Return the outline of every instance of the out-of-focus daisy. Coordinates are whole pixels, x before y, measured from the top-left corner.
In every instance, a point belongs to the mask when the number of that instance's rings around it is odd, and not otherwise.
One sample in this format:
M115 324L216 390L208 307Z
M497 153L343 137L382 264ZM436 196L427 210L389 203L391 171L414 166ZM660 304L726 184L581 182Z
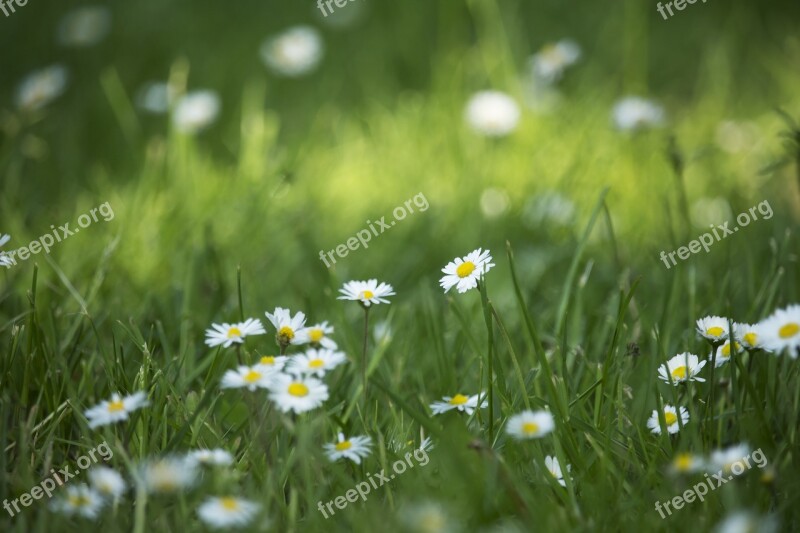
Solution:
M68 71L63 65L57 64L34 72L27 76L18 86L16 96L16 103L18 108L28 111L34 111L42 108L54 100L64 92L68 79Z
M371 279L366 281L350 281L345 283L343 287L339 291L342 295L337 298L343 300L359 301L365 307L382 303L389 304L389 300L385 297L395 295L392 286L383 282L379 284L376 279Z
M295 376L284 374L277 374L270 384L270 400L276 403L279 409L283 412L293 411L299 414L319 407L329 398L328 386L316 378L305 376Z
M315 347L320 347L331 350L337 350L337 343L327 336L334 332L334 328L325 321L325 322L301 329L297 334L300 339L300 344L310 344Z
M88 476L91 486L104 497L114 500L119 499L124 493L127 487L126 483L121 475L116 471L110 468L103 466L96 466L89 470Z
M483 191L480 198L480 208L485 219L495 219L507 212L510 204L510 198L508 194L505 190L500 188L490 187Z
M577 209L573 201L556 191L546 191L531 197L526 201L523 208L522 219L525 226L531 229L535 229L541 226L545 226L549 228L556 226L565 227L570 225L574 220Z
M289 359L288 357L284 356L265 355L261 357L257 363L257 366L262 366L273 371L278 372L283 370Z
M778 353L786 349L792 358L797 358L800 353L800 304L794 304L782 309L776 310L773 314L758 324L758 329L762 336L765 348L771 351Z
M91 519L96 519L104 505L104 501L102 495L98 492L85 484L67 486L65 496L55 498L50 506L51 510L68 515L76 515Z
M688 452L680 453L675 456L670 466L670 470L676 473L685 474L697 472L703 469L704 465L703 459Z
M217 448L215 449L204 449L194 450L188 453L186 458L188 462L198 465L221 466L230 466L233 462L233 456L227 451L223 449Z
M521 115L520 109L516 101L508 95L499 91L482 91L473 95L467 104L465 112L465 118L470 127L476 132L489 137L500 137L508 135L515 130L519 122Z
M778 523L774 516L760 517L748 511L737 511L730 514L713 529L714 533L773 533L778 531Z
M142 86L137 93L136 102L139 108L150 113L157 114L166 114L177 99L177 92L168 83L155 81L151 81Z
M180 98L177 102L173 111L172 122L177 130L186 133L195 133L204 129L213 123L216 119L220 110L220 100L215 92L208 90L201 90L188 93Z
M442 270L445 275L440 280L440 284L446 294L454 285L459 293L463 293L476 287L482 276L495 266L492 262L492 257L489 250L483 250L479 248L467 254L464 258L459 257L447 264Z
M13 262L11 258L7 256L5 252L0 252L0 266L4 266L8 267L12 266L14 262ZM6 234L0 234L0 248L6 244L10 241L11 237Z
M387 344L391 341L393 334L390 322L387 320L382 320L375 323L373 329L373 336L375 343L379 345L383 344Z
M642 98L633 96L624 98L618 101L615 105L612 112L613 120L617 128L622 131L634 131L650 127L657 127L662 125L665 121L665 114L663 108L657 104L649 100Z
M221 345L226 348L231 346L234 343L243 343L245 337L253 335L259 335L267 333L259 319L250 318L244 322L231 324L226 323L220 324L212 324L212 327L206 330L206 338L205 343L210 347Z
M566 69L577 62L581 55L581 49L573 40L565 39L555 43L551 43L546 45L529 60L533 75L536 79L546 83L552 83L558 81L562 76Z
M746 350L754 350L763 349L762 336L759 334L757 325L744 323L734 323L734 337L738 342L739 340Z
M425 502L404 505L402 511L399 515L404 523L410 531L421 533L454 533L461 529L448 515L440 504L432 501Z
M328 372L347 361L345 354L341 352L335 352L332 350L323 349L317 350L312 348L308 350L303 354L296 355L292 357L286 371L292 373L306 374L318 377L322 377Z
M343 433L339 433L337 443L325 443L324 448L330 461L334 462L342 458L346 458L360 465L362 458L368 457L371 452L370 448L372 443L370 436L357 436L346 439Z
M458 393L454 396L445 396L442 401L438 401L431 404L430 407L434 415L441 414L451 410L456 409L461 412L466 412L467 415L472 415L475 409L481 408L486 408L487 404L486 395L482 393L470 396L466 396Z
M714 473L721 472L726 475L739 475L745 472L749 468L743 459L751 454L751 448L745 443L741 443L727 448L714 450L710 455L708 466L709 473Z
M552 414L547 411L530 411L526 410L510 418L507 423L506 428L507 433L518 440L540 438L552 432L555 426L554 420Z
M226 528L242 527L250 524L255 516L259 511L261 506L254 502L244 499L227 496L225 497L211 497L206 499L198 508L197 513L200 519L209 527L221 529Z
M140 467L137 480L149 493L169 493L191 488L197 480L198 472L196 463L183 458L173 457L164 457L146 463Z
M290 310L278 307L273 314L265 313L268 319L276 329L276 340L279 346L285 347L290 344L294 345L303 344L303 339L298 334L304 327L306 318L304 312L297 312L292 318Z
M733 355L733 351L730 339L722 345L716 348L715 367L719 367L729 362L732 355ZM734 341L733 344L737 353L741 353L743 348L739 342ZM712 360L710 356L708 360Z
M728 338L729 330L728 320L729 319L717 316L708 316L697 320L696 325L698 333L706 339L715 343L720 343Z
M130 413L148 405L145 392L140 391L123 398L118 393L114 393L111 399L102 401L101 403L85 411L85 415L89 422L89 427L94 428L101 426L110 424L128 419Z
M705 379L696 376L705 365L706 361L700 361L697 355L686 352L677 355L673 357L660 367L658 372L661 379L667 383L670 383L670 376L672 384L676 385L682 382L691 381L705 382Z
M673 434L678 432L681 425L687 424L689 420L689 414L686 408L681 406L680 409L680 425L678 419L678 412L675 407L668 405L664 405L664 411L663 413L668 433ZM647 422L647 426L653 433L657 434L661 433L658 411L654 410Z
M60 45L71 47L87 47L98 43L104 39L109 32L111 24L111 14L108 8L101 6L85 6L73 10L63 17L58 27L57 40Z
M288 77L298 77L309 73L317 67L323 55L324 50L322 38L317 30L309 26L296 26L264 41L260 49L261 58L269 69L280 75Z
M561 486L566 487L566 482L565 482L561 467L558 460L555 456L545 456L545 466L547 470L557 481ZM567 465L567 472L569 473L571 470L571 465Z
M221 383L221 388L247 388L251 391L255 391L258 388L268 388L272 378L278 371L263 365L256 365L251 367L245 366L240 366L235 370L227 370L223 377Z
M430 437L424 437L422 440L418 449L428 452L433 450L435 447Z

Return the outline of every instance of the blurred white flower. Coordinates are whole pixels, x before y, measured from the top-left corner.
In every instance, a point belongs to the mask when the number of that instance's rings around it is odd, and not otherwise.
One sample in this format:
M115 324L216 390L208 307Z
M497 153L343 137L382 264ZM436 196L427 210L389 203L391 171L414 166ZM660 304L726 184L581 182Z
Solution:
M18 86L16 96L16 104L19 109L30 111L35 111L47 105L61 95L65 90L68 79L68 70L62 65L56 64L34 72L28 75Z
M562 77L565 70L570 66L576 63L581 58L581 49L573 40L565 39L555 43L551 43L546 45L538 52L530 58L529 63L534 78L548 84L556 82Z
M712 450L707 466L709 473L715 473L722 472L725 476L739 475L743 474L750 466L749 457L751 453L751 448L745 442L722 449ZM747 457L748 461L743 460Z
M562 487L566 487L566 484L562 470L562 469L556 456L545 456L545 466L547 470L556 480ZM567 472L569 473L571 470L571 465L567 464Z
M480 200L480 204L481 210L485 218L492 219L499 217L507 211L509 207L510 201L509 195L505 190L497 188L488 188L483 191Z
M690 217L693 225L699 228L707 228L713 224L717 224L723 221L732 219L733 215L730 205L726 199L722 197L711 198L705 197L695 201L690 208Z
M541 225L552 226L552 225L565 226L569 225L574 219L576 209L575 205L570 199L555 191L546 191L528 199L523 207L522 218L523 224L531 230Z
M309 26L296 26L264 41L260 48L260 55L266 66L275 73L288 77L298 77L309 73L317 67L323 55L324 50L322 38L317 30Z
M195 484L198 476L197 464L184 458L172 457L165 457L148 462L140 467L137 480L145 489L149 493L168 493L190 488Z
M663 108L659 105L650 100L639 97L632 96L621 99L617 102L613 109L613 121L618 129L624 131L634 131L651 127L655 127L662 126L665 121L665 113Z
M108 8L101 6L85 6L71 11L63 17L58 27L57 40L60 45L70 47L86 47L94 45L103 40L110 31L111 23L111 14Z
M757 125L751 122L736 122L731 120L727 120L719 123L716 129L715 136L715 141L719 147L730 154L734 154L751 150L758 142L761 137L760 131Z
M136 99L137 106L147 112L155 114L163 114L168 112L171 106L175 103L177 96L176 92L167 82L150 81L145 84L139 89Z
M250 523L261 508L260 504L251 501L232 497L209 497L200 506L197 511L198 515L202 521L210 527L221 529L246 526Z
M759 517L748 511L736 511L728 516L716 526L713 533L773 533L778 531L778 523L774 516Z
M125 492L127 486L122 476L116 471L110 468L103 466L97 466L89 470L89 479L92 486L95 489L103 496L115 500L119 499Z
M13 265L13 261L12 258L8 257L5 252L0 252L0 266L4 266L9 267ZM0 247L1 247L8 243L11 239L10 235L0 234Z
M508 135L515 130L519 122L521 115L520 109L516 101L508 95L499 91L482 91L473 95L466 106L465 119L472 129L478 133L492 137L500 137Z
M180 98L175 107L173 114L173 123L178 130L187 133L195 133L207 127L215 121L218 115L220 108L220 102L219 98L215 92L207 90L203 90L189 93Z
M233 456L227 451L220 448L214 449L202 449L194 450L188 453L186 459L190 462L196 465L223 466L230 466L233 462Z
M334 462L342 458L348 459L359 465L362 459L367 457L371 453L370 449L372 442L370 436L358 436L346 438L343 433L338 433L338 441L334 443L328 443L324 444L325 452L330 461Z
M96 519L104 505L104 501L100 493L85 484L67 486L64 495L53 500L49 508L55 512L59 512L68 515L77 515L89 519Z
M791 358L797 358L800 354L800 304L792 304L783 309L778 309L771 315L760 322L757 326L760 335L767 350L776 352L778 354L786 349Z
M89 422L89 428L94 428L129 419L129 414L141 408L146 407L149 403L145 392L140 391L123 398L120 394L116 393L112 394L111 400L104 400L99 404L85 411L84 414Z
M442 400L430 404L433 415L441 414L449 411L455 409L468 415L472 415L475 409L479 409L486 408L487 404L486 395L482 393L470 396L467 396L459 393L454 396L444 396Z

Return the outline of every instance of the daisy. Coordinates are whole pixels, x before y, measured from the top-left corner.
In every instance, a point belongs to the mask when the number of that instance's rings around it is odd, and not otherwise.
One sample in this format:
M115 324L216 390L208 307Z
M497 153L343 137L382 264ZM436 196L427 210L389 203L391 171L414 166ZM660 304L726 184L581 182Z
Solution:
M149 403L146 399L146 394L141 391L122 398L118 393L114 393L110 401L103 401L99 404L85 411L85 415L89 422L89 427L93 429L97 427L110 424L128 419L130 413L148 405Z
M91 519L96 519L104 505L104 501L100 493L84 484L66 486L66 493L63 497L59 497L54 500L50 506L51 510L68 515L76 515Z
M687 473L693 473L702 470L704 464L703 459L687 452L676 454L670 466L671 471L684 474Z
M348 459L359 465L362 459L366 457L370 454L371 438L368 436L358 436L345 439L344 434L339 432L338 437L338 442L325 444L324 448L330 461L334 462L342 458Z
M178 131L185 133L196 133L206 128L216 120L220 109L220 100L215 92L208 90L189 92L178 100L173 112L172 120L173 124Z
M430 501L420 503L404 505L399 515L406 526L408 530L423 533L452 533L462 530L448 515L443 507L439 503Z
M270 400L276 403L279 409L283 412L293 411L299 414L319 407L328 399L329 395L327 386L316 378L303 376L292 376L285 374L277 374L270 384Z
M668 405L664 405L664 419L667 427L668 433L673 434L678 432L680 428L678 420L678 413L675 407ZM647 422L647 427L655 434L661 434L661 429L658 412L655 409ZM689 414L685 407L680 406L681 425L686 425L689 420Z
M730 361L732 353L731 343L729 339L723 345L719 346L716 350L715 367L719 367ZM741 353L742 349L742 345L738 342L734 340L734 345L736 353ZM713 359L709 356L709 360Z
M325 321L325 322L301 329L297 334L300 339L299 344L311 344L312 346L325 348L331 350L336 350L337 346L336 342L329 338L327 335L334 333L334 328Z
M344 353L331 350L323 349L317 350L312 348L308 350L303 354L293 356L287 368L288 372L296 374L305 374L318 377L323 377L325 373L348 361Z
M261 506L254 502L240 498L228 497L208 497L200 506L197 511L199 518L209 527L222 529L227 528L242 527L248 525L259 511Z
M256 365L256 366L260 366L265 367L272 370L276 372L282 371L287 363L289 358L285 356L266 355L261 357Z
M228 451L218 448L214 449L201 449L192 451L188 453L186 458L188 462L197 465L220 466L230 466L233 462L233 457Z
M494 266L489 250L484 251L480 248L467 254L464 258L459 257L445 266L442 271L445 275L440 280L440 284L446 294L454 285L460 294L476 287L482 276L488 272Z
M198 476L197 464L184 458L172 457L165 457L147 463L140 467L137 481L150 493L168 493L190 488L195 484Z
M390 303L385 297L395 295L392 286L383 282L379 284L376 279L371 279L367 281L348 281L339 291L342 295L337 298L343 300L359 301L363 306L368 307L374 304L376 305L382 303L388 304Z
M317 30L308 26L296 26L263 42L260 48L260 54L263 61L268 68L277 74L288 77L299 77L311 73L318 65L324 53L322 38Z
M743 443L726 448L712 451L707 465L709 473L716 473L721 472L726 475L739 475L749 468L746 464L743 459L749 456L751 452L750 448L747 444Z
M124 493L127 487L126 483L121 475L116 471L110 468L103 466L94 466L88 473L89 479L92 487L104 497L114 500L118 500Z
M759 517L748 511L737 511L730 514L714 528L713 533L774 533L778 531L778 523L774 516Z
M290 344L295 345L302 344L302 339L297 335L303 328L305 324L305 315L301 312L297 312L293 318L291 312L287 309L277 307L273 314L265 313L268 319L276 329L276 341L280 346L285 347Z
M734 323L734 338L742 343L746 350L754 350L763 349L762 337L758 331L758 326L753 324L739 323Z
M177 99L177 92L168 83L156 81L150 81L141 87L137 93L136 102L138 107L147 112L154 114L163 114L167 112Z
M16 104L21 110L35 111L44 107L63 93L66 87L68 79L68 71L64 66L56 64L34 72L27 76L18 86L16 96Z
M764 345L766 349L778 353L786 349L792 358L797 358L800 351L800 304L794 304L782 309L776 310L772 315L762 321L758 325L758 329L762 336Z
M422 440L418 449L428 452L432 451L435 447L430 437L424 437Z
M475 409L487 407L486 395L480 393L469 397L458 393L454 396L446 396L440 401L435 402L429 406L435 415L441 414L451 410L456 409L461 412L465 412L469 415L472 415Z
M665 113L662 107L651 101L643 98L633 96L621 99L615 105L612 113L614 122L617 128L622 131L630 132L649 127L655 127L663 125L665 118Z
M667 383L670 383L670 376L673 386L682 382L689 381L705 382L704 378L697 377L698 372L705 366L706 361L700 361L697 355L686 352L676 355L659 368L659 377Z
M230 324L226 323L220 324L212 324L212 328L206 330L206 338L205 343L210 347L222 345L224 348L228 348L234 343L240 344L244 342L244 338L251 335L259 335L267 333L259 319L249 318L245 322Z
M224 374L221 384L221 388L241 388L245 387L254 392L258 388L268 388L270 381L277 371L272 368L261 365L256 365L252 367L244 366L240 366L235 370L229 370Z
M11 257L7 256L5 252L0 252L0 266L4 266L8 267L13 266L14 262ZM0 234L0 247L4 246L4 245L10 241L10 236L8 235Z
M546 456L545 459L545 466L547 470L557 481L561 486L566 487L566 482L565 482L561 467L557 458L556 457ZM571 470L571 465L567 465L567 472L569 473Z
M701 319L697 320L696 324L698 333L709 341L716 343L722 342L728 338L729 328L728 320L729 319L717 316L708 316Z
M57 40L60 45L70 47L87 47L98 43L104 39L109 32L111 24L111 14L108 8L100 6L87 6L72 10L62 18L58 28Z
M545 46L529 60L533 74L536 79L549 84L558 81L562 76L566 69L577 62L581 55L581 48L573 41L566 39L553 44L552 43Z
M465 111L465 119L471 128L478 133L490 137L500 137L508 135L516 129L521 115L519 107L515 100L505 93L498 91L483 91L477 93L470 98Z
M526 410L510 418L506 426L507 433L518 440L540 438L552 432L555 427L553 416L549 411L530 411Z

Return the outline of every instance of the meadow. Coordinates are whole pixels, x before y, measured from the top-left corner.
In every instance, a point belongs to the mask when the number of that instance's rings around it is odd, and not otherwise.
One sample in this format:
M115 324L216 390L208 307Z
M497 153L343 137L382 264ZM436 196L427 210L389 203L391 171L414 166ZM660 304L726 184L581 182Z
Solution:
M554 0L468 0L460 2L348 2L325 15L314 3L215 2L59 3L31 0L0 23L0 304L0 531L376 531L797 531L800 527L800 360L800 70L799 6L788 1L698 4L665 21L652 1L631 0L565 5Z

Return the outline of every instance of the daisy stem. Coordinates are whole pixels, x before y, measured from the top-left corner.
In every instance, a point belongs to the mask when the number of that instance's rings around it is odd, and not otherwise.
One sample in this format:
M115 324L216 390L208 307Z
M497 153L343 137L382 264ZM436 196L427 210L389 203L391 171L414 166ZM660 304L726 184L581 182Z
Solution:
M368 324L369 308L365 307L364 331L363 340L362 361L363 383L363 392L366 404L367 398L367 355L368 333Z
M488 398L488 426L490 447L494 447L494 427L493 394L493 326L492 319L486 286L482 277L480 283L478 283L487 331L487 340L488 344L487 359Z
M243 365L243 362L241 352L241 345L240 343L236 343L236 347L237 359L239 365Z

